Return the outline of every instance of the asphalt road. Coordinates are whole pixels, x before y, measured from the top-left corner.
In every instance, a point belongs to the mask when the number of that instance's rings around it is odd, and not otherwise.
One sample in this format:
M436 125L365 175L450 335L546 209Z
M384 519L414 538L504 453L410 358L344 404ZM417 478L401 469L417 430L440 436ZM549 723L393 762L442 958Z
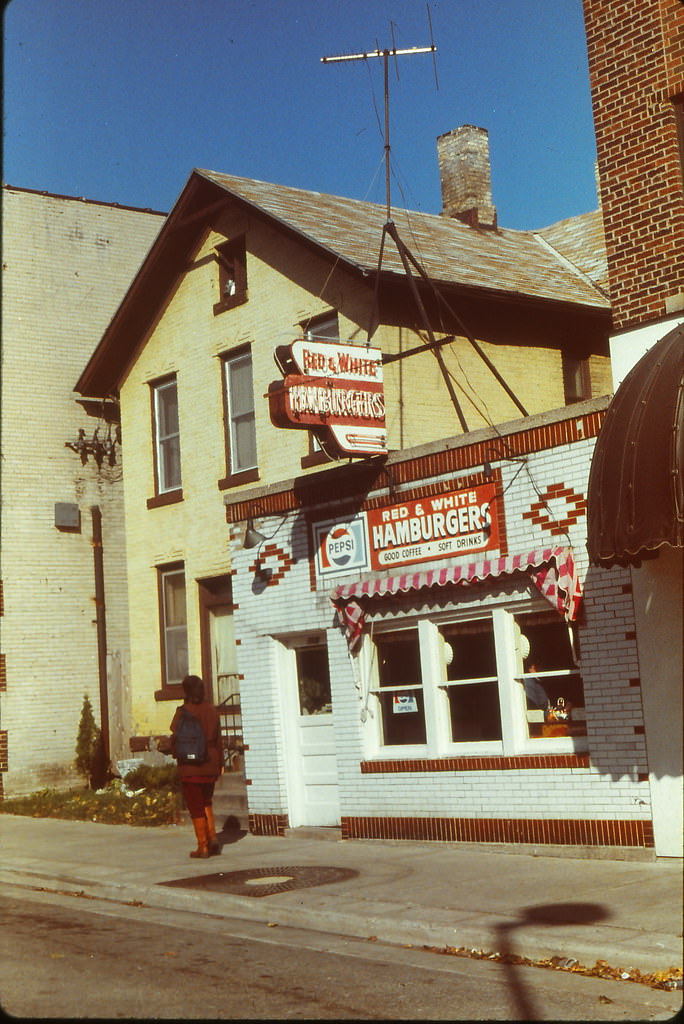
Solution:
M201 914L165 910L3 885L0 889L3 925L0 936L0 1002L5 1013L21 1018L189 1019L510 1020L669 1020L682 1005L681 992L656 991L637 984L596 979L539 969L448 957L421 950Z

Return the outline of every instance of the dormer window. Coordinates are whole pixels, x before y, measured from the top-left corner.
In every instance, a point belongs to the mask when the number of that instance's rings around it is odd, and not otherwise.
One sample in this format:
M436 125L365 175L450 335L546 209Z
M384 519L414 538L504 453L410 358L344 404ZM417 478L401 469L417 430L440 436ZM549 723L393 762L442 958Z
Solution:
M239 238L224 243L216 247L216 257L218 268L219 301L214 304L213 311L217 314L241 304L247 301L247 282L245 238Z

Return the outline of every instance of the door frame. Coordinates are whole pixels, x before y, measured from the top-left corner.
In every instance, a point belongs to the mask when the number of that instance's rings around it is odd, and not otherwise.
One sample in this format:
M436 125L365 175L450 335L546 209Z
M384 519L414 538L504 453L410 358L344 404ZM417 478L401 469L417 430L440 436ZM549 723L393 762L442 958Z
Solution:
M235 607L232 598L232 578L228 573L212 577L197 579L200 640L201 672L205 687L206 699L214 703L218 698L216 682L214 678L211 642L210 613L215 607L227 607L234 613Z

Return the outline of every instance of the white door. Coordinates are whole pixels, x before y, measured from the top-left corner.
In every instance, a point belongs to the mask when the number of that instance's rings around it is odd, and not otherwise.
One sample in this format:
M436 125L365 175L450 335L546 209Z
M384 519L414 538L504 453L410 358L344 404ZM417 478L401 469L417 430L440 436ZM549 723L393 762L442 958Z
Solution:
M290 775L291 804L289 811L290 825L329 826L339 825L340 819L336 754L327 649L326 644L319 643L295 648L290 651L292 671L288 696L289 714L288 768Z

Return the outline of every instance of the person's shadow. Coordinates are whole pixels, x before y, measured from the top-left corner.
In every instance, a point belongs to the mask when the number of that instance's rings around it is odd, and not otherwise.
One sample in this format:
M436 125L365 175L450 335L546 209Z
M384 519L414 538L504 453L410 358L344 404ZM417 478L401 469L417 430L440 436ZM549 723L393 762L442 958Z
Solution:
M238 818L234 815L227 815L222 826L221 831L217 830L216 837L220 850L222 850L224 846L236 843L247 835L247 831L241 828Z
M523 974L511 960L516 954L511 941L512 933L528 927L575 925L587 925L606 920L611 915L605 906L593 903L571 902L538 905L523 908L518 919L510 922L503 922L495 927L498 938L498 949L504 958L503 962L508 982L515 1001L518 1019L522 1021L542 1020L547 1018L538 1014L533 1001L522 982Z

